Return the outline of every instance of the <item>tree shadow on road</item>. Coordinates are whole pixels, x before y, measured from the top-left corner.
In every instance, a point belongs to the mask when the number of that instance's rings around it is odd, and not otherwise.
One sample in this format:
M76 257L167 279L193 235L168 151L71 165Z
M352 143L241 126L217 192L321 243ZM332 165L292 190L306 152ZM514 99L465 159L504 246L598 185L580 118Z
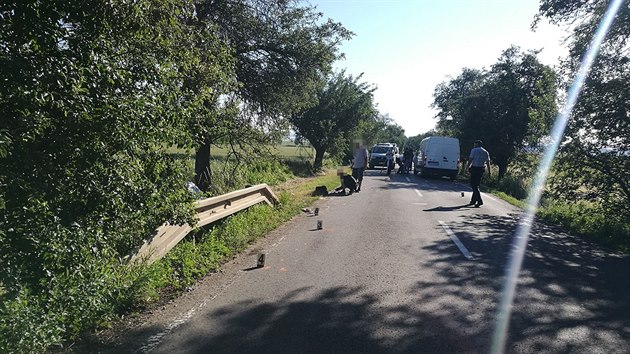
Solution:
M217 309L207 315L208 322L220 324L210 329L198 323L186 322L171 335L174 339L181 333L187 333L187 340L171 350L190 353L487 353L490 347L497 305L519 216L515 214L500 216L475 214L464 216L448 225L474 256L473 260L465 259L446 234L442 240L424 243L410 242L409 247L420 247L431 254L425 259L418 259L417 268L430 268L434 276L414 282L407 288L395 290L414 300L383 304L380 300L383 294L370 289L349 285L319 289L300 287L280 298L259 298L254 293L248 301L235 302ZM527 250L514 304L506 353L630 353L630 257L601 249L587 242L568 235L556 228L535 222ZM118 348L116 352L135 352L127 346ZM442 226L436 224L436 231L443 233ZM398 271L413 272L413 268Z
M448 321L440 315L419 312L415 306L401 305L384 308L378 306L379 295L362 288L347 286L317 291L307 288L299 289L276 301L261 303L255 300L236 303L217 310L209 316L224 325L212 334L198 329L195 335L177 350L195 353L404 353L479 353L478 349L469 345L475 341L475 331L470 331L469 335L463 336L458 329L452 327L452 315ZM183 325L185 331L196 331L194 327ZM401 329L400 336L392 335L391 331L397 332Z
M450 206L438 206L433 208L427 209L422 210L425 211L430 212L435 211L452 211L461 209L466 208L470 208L474 207L469 204L462 204L464 205Z
M510 325L507 352L565 353L608 352L613 353L630 352L630 256L604 250L588 242L566 234L558 228L535 222L527 248L523 267L518 283ZM434 269L449 282L422 281L418 283L418 291L425 293L424 300L454 311L454 305L466 300L470 307L478 310L471 316L483 323L494 320L499 293L503 286L506 266L513 250L512 243L518 223L519 215L497 216L477 214L464 216L449 226L474 257L473 261L465 260L456 247L449 241L442 242L425 247L433 252L437 260L426 261L423 265ZM423 289L442 289L429 292ZM444 301L445 297L450 297L452 301Z

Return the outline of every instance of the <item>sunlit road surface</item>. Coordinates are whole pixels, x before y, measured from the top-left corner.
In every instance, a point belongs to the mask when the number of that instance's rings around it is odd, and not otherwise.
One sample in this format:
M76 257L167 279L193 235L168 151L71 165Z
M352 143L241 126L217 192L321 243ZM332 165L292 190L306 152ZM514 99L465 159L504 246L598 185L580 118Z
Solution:
M165 310L166 316L129 332L130 341L109 349L113 352L194 353L487 353L490 348L497 305L516 223L521 211L491 195L483 194L485 204L479 208L465 206L472 195L467 185L442 179L426 179L411 174L386 176L383 171L366 171L363 190L350 196L328 197L318 203L319 216L301 215L251 248L248 254L227 265L223 273L198 286L181 304L175 303ZM601 249L564 233L560 229L536 224L527 251L515 299L506 349L508 353L630 353L630 257ZM253 270L259 250L266 252L266 267ZM317 219L322 221L323 230L316 230Z

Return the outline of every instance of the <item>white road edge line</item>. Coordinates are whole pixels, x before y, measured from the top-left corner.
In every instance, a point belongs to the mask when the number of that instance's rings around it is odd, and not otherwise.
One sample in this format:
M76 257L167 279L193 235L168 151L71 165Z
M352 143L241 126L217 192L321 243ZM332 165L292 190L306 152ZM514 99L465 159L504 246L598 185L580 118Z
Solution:
M191 319L197 312L201 310L217 297L223 293L235 282L240 278L243 272L239 272L226 284L221 287L217 293L210 297L205 299L202 303L194 307L185 313L181 313L160 332L150 337L136 352L143 353L148 353L161 344L163 338L168 335L177 328Z
M489 194L484 192L482 192L482 193L484 197L486 197L491 200L496 201L498 200L494 198ZM457 182L457 184L463 187L464 187L468 188L467 192L469 193L473 192L470 190L470 186L459 182Z
M414 189L416 193L419 197L423 197L422 193L417 189Z
M451 239L459 249L461 252L467 259L472 260L474 259L472 255L471 254L454 233L445 223L445 222L440 220L439 222L446 232Z
M243 271L239 271L226 283L220 288L218 292L211 297L206 299L202 302L185 313L181 313L171 322L160 332L150 337L137 351L140 353L149 353L161 344L163 338L181 325L189 321L194 316L196 312L200 311L216 298L223 293L245 273ZM276 243L272 244L270 248L273 249L277 247L286 237L286 235L280 238ZM267 251L268 256L272 251Z
M488 194L487 193L483 193L484 197L485 197L491 200L496 201L496 199L492 197Z

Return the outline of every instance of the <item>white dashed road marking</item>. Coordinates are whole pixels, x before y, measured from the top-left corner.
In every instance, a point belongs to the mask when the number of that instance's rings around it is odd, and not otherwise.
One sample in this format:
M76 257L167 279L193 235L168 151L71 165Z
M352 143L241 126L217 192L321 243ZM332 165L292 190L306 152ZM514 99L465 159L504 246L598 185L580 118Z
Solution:
M456 245L462 253L467 259L471 260L474 258L471 254L454 233L445 223L445 222L440 220L439 222L442 226L451 239Z
M411 179L409 177L405 177L405 178L407 182L411 182Z
M417 189L414 189L416 193L419 197L423 197L422 193Z

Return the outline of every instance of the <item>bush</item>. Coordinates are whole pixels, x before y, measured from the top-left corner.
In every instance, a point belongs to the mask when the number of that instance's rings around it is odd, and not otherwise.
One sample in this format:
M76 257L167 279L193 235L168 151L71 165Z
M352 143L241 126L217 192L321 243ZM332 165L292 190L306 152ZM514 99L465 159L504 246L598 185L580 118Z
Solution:
M211 161L212 178L211 179L212 184L210 192L213 195L220 195L236 189L241 189L248 185L253 185L263 183L270 185L276 185L294 177L288 168L280 162L270 157L261 157L250 161L236 161L228 159L219 160L215 159Z
M27 285L22 286L12 293L1 296L0 315L0 353L42 352L52 345L61 346L64 340L74 337L85 329L106 325L115 313L127 308L135 294L133 284L138 272L131 270L115 261L101 260L97 262L86 262L83 267L72 269L60 274L49 273L46 281L45 291L35 290Z
M573 203L569 203L556 201L552 201L538 211L538 215L545 220L561 225L565 227L579 235L615 249L630 251L630 224L620 216L608 213L601 207L596 204L585 201L578 201Z
M503 178L499 180L497 188L502 191L511 196L518 199L523 199L527 198L528 192L527 187L528 183L526 181L524 177L517 176L507 173Z
M303 177L311 176L313 173L313 166L311 160L301 159L285 159L281 162L296 176Z
M168 219L166 211L184 213L191 198L177 179L183 180L182 161L150 165L156 158L145 158L145 166L161 166L159 170L152 168L139 172L138 167L112 166L123 179L110 185L115 188L109 195L105 189L99 203L76 213L75 222L69 224L55 217L50 204L35 193L26 202L27 208L16 208L13 204L16 199L10 197L8 208L3 210L6 225L10 226L9 232L0 234L1 258L4 265L0 280L3 286L2 303L0 310L0 352L38 351L51 345L58 345L87 329L102 325L121 311L159 298L159 289L167 286L179 291L198 278L217 268L227 255L241 249L263 230L245 230L245 224L272 226L270 211L255 211L254 215L263 214L262 219L240 221L244 216L235 216L223 226L216 227L209 235L184 243L170 254L164 262L147 268L130 269L119 260L135 247L161 223ZM220 194L252 184L262 183L277 184L292 177L287 168L272 160L258 160L253 163L240 166L234 173L214 174ZM223 165L224 171L235 165L228 163ZM83 197L86 202L93 202L87 196Z

